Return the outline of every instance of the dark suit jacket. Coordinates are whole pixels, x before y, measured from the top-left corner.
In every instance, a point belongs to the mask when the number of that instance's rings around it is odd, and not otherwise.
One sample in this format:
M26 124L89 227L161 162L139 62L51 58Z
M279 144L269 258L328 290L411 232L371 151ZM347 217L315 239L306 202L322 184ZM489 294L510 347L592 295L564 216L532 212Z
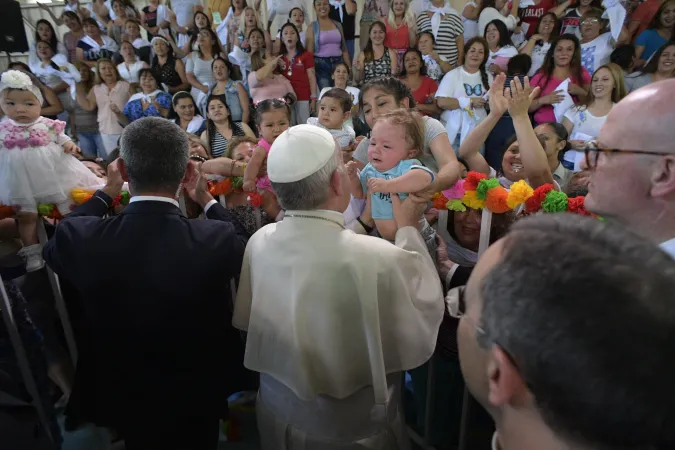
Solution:
M106 211L111 199L100 191L58 225L54 236L44 248L44 259L57 274L74 285L83 300L86 329L78 344L80 353L73 391L67 412L81 419L104 425L119 426L126 420L138 420L149 415L179 415L220 414L226 407L227 395L241 388L235 384L243 372L243 345L240 334L231 326L232 305L231 280L238 277L248 235L243 227L220 204L212 205L207 214L208 220L187 220L173 204L157 201L130 203L120 215L101 220Z

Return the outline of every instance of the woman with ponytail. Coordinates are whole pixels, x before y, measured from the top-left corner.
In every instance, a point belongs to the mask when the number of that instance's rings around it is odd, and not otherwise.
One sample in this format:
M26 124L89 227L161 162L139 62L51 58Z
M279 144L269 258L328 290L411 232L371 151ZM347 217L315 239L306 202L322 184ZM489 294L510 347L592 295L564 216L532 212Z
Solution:
M466 44L464 50L464 64L447 73L441 82L436 94L436 104L444 111L441 115L441 122L445 125L451 143L457 143L456 148L470 131L487 116L485 108L488 101L484 98L489 89L492 79L486 68L489 52L487 41L482 38L472 38Z

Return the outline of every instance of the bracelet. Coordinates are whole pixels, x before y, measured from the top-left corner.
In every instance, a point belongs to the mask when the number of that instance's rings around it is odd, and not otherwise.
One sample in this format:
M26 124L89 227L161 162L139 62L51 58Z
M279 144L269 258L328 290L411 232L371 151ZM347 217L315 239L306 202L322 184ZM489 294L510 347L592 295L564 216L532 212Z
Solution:
M358 218L356 219L361 226L363 227L367 234L369 234L373 231L373 227L371 227L367 225L362 221L360 217L356 217Z

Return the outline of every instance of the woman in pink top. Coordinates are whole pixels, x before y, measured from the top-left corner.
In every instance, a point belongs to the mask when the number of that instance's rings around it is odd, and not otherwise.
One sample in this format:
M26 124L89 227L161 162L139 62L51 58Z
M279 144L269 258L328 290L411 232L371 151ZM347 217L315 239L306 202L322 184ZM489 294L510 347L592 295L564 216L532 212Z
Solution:
M87 111L95 111L98 107L98 114L97 118L101 135L105 149L108 154L117 147L117 142L123 130L116 117L124 108L130 96L130 84L122 79L113 62L108 59L98 59L96 67L96 81L94 87L87 93L83 84L78 82L77 89L77 101L82 108Z
M287 98L292 104L296 99L295 92L289 80L284 76L275 73L282 55L270 58L265 62L258 52L251 56L251 61L252 71L248 76L248 83L250 92L254 105L266 99Z
M569 78L570 80L568 92L575 102L587 96L591 81L591 76L581 64L580 44L575 36L567 34L555 38L552 42L551 46L539 71L535 74L530 83L532 87L538 86L540 90L538 97L532 103L529 110L534 113L534 121L538 124L549 122L556 122L554 106L564 100L563 92L557 89L562 82Z

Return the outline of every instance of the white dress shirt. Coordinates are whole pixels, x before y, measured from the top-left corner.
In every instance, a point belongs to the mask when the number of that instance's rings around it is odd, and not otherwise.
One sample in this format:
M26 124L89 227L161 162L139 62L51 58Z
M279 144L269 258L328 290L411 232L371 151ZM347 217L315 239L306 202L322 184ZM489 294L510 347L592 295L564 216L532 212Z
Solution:
M179 208L181 208L177 200L171 198L160 196L135 196L130 199L130 203L136 202L147 201L158 201L172 204ZM213 199L207 203L204 208L205 215L209 209L218 202L214 199Z

